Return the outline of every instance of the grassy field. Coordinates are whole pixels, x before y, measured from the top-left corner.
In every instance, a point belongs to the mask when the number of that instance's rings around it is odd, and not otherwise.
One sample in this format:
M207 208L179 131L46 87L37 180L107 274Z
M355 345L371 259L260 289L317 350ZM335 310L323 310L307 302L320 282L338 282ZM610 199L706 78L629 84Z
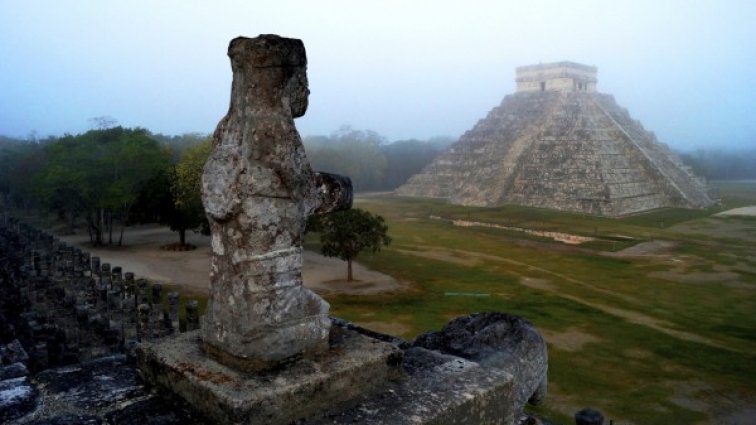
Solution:
M712 217L715 212L743 205L756 205L756 184L720 184L724 204L705 211L666 209L616 220L523 207L479 208L461 207L434 200L371 196L357 198L356 206L386 217L394 243L376 255L361 255L359 261L376 270L390 274L407 285L401 292L371 296L329 296L333 314L377 330L390 330L408 340L425 331L437 330L456 315L495 310L521 315L532 321L544 334L549 345L550 393L544 405L532 411L563 424L571 424L574 412L589 405L600 410L616 424L666 424L727 423L726 416L756 414L756 219ZM568 245L521 229L567 233L595 238L579 245ZM453 219L492 224L507 228L454 226ZM318 244L312 234L307 241L311 248Z

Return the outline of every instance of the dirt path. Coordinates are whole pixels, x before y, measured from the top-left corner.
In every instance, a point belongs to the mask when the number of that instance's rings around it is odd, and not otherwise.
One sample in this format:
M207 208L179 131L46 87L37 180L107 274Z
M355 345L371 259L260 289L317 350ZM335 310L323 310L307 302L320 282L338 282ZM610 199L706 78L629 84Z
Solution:
M162 250L160 247L167 244L177 242L177 235L165 227L154 225L142 225L126 228L123 247L91 247L87 234L59 237L63 241L80 247L101 258L101 262L107 262L114 266L121 266L124 271L129 271L140 277L168 284L177 285L187 292L207 295L210 251L210 238L189 232L186 241L197 246L196 250L180 252ZM336 293L356 295L375 294L400 290L404 287L391 276L371 270L358 263L353 264L356 281L350 282L345 281L346 263L338 259L325 257L315 252L305 251L304 259L303 278L305 285L319 293Z
M715 214L715 216L756 216L756 206L746 206L725 211Z

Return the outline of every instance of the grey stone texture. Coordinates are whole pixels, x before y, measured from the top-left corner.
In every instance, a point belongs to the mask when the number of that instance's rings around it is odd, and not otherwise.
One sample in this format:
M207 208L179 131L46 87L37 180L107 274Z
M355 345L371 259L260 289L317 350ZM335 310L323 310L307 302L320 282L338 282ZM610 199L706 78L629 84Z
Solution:
M439 332L423 334L412 343L399 342L396 338L382 336L405 348L403 366L406 375L403 380L388 383L381 393L361 398L350 408L334 414L303 422L309 425L344 424L358 423L374 425L445 424L520 424L525 403L537 404L546 394L547 348L544 340L529 321L502 313L483 313L456 318ZM363 331L352 325L336 322L340 326L346 326L357 331Z
M237 38L231 41L228 52L233 72L230 108L213 135L213 150L205 166L202 182L202 196L212 232L212 249L209 302L201 330L207 351L220 361L250 370L263 369L298 355L317 353L327 348L330 325L327 303L302 285L302 238L308 215L351 206L351 182L346 178L312 172L293 119L306 113L308 98L305 49L301 41L269 35L253 38Z
M59 368L46 370L33 377L23 377L0 382L0 423L43 425L115 424L194 425L211 423L190 410L189 406L180 401L156 396L143 384L132 363L124 355L113 355Z
M703 179L698 177L672 152L614 101L611 95L587 92L535 91L510 94L445 152L396 191L398 195L407 196L444 198L455 204L478 206L493 206L513 204L615 217L662 207L703 208L716 202L716 197Z
M545 398L547 387L548 353L546 343L540 334L530 322L525 319L504 313L491 312L462 316L452 320L439 332L431 332L418 336L412 346L434 350L475 361L485 367L503 370L511 374L514 379L514 406L524 406L528 401L536 405Z
M220 363L203 353L197 332L183 333L179 337L143 344L139 352L139 365L142 375L149 381L180 396L214 423L262 425L286 424L309 417L317 417L326 412L338 411L344 403L355 398L381 390L387 380L395 380L401 378L402 351L395 346L341 327L333 327L330 332L329 349L317 355L299 358L277 368L250 373Z

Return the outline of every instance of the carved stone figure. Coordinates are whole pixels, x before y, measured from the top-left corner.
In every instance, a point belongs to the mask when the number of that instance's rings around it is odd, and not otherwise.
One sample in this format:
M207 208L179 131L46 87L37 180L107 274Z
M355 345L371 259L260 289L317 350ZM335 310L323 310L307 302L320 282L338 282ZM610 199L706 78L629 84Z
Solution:
M327 347L330 325L327 303L302 285L302 239L308 215L351 207L351 182L345 177L313 172L306 158L302 143L293 120L305 114L308 102L305 50L302 41L269 35L253 38L237 38L231 41L228 53L232 63L233 79L229 112L219 123L213 137L213 150L205 166L202 182L202 195L212 234L212 254L210 276L210 297L202 328L202 336L206 350L221 362L246 369L261 369L299 355L320 351Z

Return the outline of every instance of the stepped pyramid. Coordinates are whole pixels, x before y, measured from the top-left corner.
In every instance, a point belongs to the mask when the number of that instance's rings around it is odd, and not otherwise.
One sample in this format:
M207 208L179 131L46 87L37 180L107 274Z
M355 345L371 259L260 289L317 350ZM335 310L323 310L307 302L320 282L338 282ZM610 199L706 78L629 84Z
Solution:
M716 201L704 180L698 177L672 152L614 101L613 96L596 92L596 68L571 62L558 62L517 68L517 91L505 99L429 165L397 190L397 194L405 196L444 198L455 204L482 206L514 204L616 217L662 207L704 208Z

